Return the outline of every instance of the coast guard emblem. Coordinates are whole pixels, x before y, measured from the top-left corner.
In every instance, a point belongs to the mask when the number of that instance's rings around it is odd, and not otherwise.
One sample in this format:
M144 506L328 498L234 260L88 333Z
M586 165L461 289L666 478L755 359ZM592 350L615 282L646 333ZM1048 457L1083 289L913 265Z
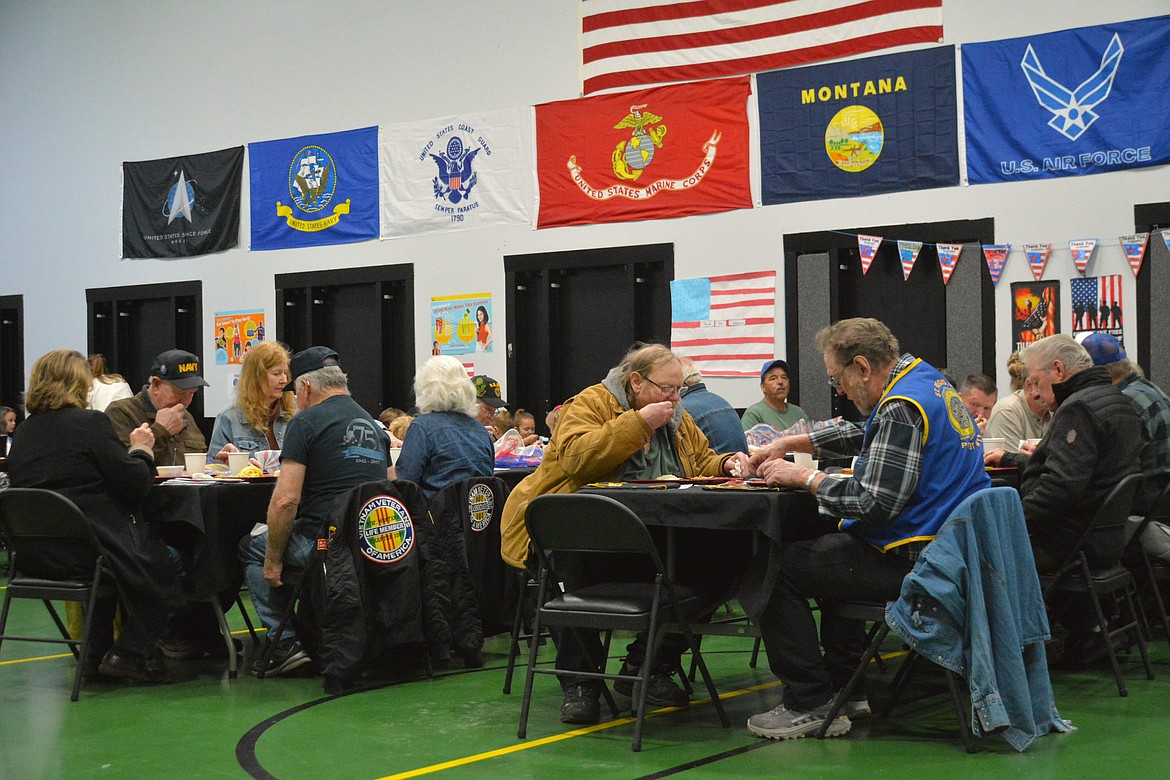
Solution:
M412 520L405 506L395 498L381 494L369 500L360 509L358 520L359 549L365 558L377 564L393 564L405 558L413 548L415 536Z

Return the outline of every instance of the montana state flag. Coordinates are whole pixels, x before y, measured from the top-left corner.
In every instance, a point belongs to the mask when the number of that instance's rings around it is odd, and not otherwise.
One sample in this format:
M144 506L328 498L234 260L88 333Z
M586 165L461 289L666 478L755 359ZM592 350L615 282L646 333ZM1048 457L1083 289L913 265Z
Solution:
M749 179L749 132L746 106L750 91L750 79L745 77L670 86L538 105L535 110L539 199L538 228L583 224L678 217L752 207Z
M959 184L955 66L954 47L945 47L758 74L757 83L760 122L761 194L765 205L820 199L863 196L881 193L952 186Z
M175 258L202 255L226 250L238 245L244 150L242 146L213 152L147 161L123 163L123 258Z
M356 242L376 238L379 234L378 127L249 144L250 166L251 250L266 250Z
M1091 174L1170 163L1170 34L1170 15L979 44L964 44L962 54L967 167L969 183L1016 181Z

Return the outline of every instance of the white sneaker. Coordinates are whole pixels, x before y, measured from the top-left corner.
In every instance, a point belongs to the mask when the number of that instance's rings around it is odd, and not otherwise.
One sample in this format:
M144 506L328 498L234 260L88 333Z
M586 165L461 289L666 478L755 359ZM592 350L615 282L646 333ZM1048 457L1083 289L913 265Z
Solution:
M782 704L767 712L750 717L747 722L747 729L754 735L771 739L786 739L801 738L808 734L815 734L820 728L828 713L830 702L807 712L789 710ZM848 717L841 713L830 725L826 733L829 738L848 734L852 726Z
M866 719L872 717L872 710L867 698L863 698L846 701L842 706L839 714L846 716L852 721ZM840 695L840 690L833 695L835 697Z

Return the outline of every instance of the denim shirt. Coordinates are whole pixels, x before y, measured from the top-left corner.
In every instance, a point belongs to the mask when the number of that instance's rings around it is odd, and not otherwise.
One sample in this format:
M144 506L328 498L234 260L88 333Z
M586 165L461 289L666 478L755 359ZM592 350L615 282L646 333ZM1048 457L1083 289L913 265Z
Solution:
M216 454L221 451L225 444L232 443L240 452L253 452L270 449L267 435L261 430L251 425L245 420L241 409L233 403L221 410L215 419L211 439L208 445L208 461L211 462ZM273 422L273 433L279 449L283 444L284 434L288 423L281 418Z
M448 485L465 478L481 476L492 476L494 472L494 448L490 437L483 425L474 418L458 412L432 412L417 416L408 427L400 456L395 466L397 478L417 483L428 498Z
M718 395L708 391L702 382L683 388L680 393L684 409L688 412L705 435L711 448L718 454L740 452L747 453L748 447L739 416L729 402Z
M978 735L998 731L1017 751L1023 751L1037 735L1074 730L1059 716L1054 701L1043 643L1049 636L1049 626L1018 494L1011 488L990 488L975 493L958 506L905 579L899 600L887 604L886 622L916 653L967 678L973 706L972 730Z

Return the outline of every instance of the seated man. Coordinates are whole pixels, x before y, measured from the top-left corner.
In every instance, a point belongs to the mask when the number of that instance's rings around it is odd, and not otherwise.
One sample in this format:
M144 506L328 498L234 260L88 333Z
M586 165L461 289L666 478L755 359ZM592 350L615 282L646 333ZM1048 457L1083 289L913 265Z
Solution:
M495 422L495 416L497 412L507 409L508 405L502 398L500 384L490 376L482 375L475 375L471 380L475 388L477 401L478 415L477 419L485 426L494 441L500 437L506 430L498 427Z
M281 471L268 510L268 531L244 538L239 550L256 613L261 623L270 631L275 629L288 606L288 590L283 587L282 574L285 564L304 568L333 500L343 493L366 482L395 478L387 451L388 440L373 419L350 397L346 377L339 365L336 351L317 345L294 355L290 365L291 382L284 391L294 391L300 411L287 426L281 458ZM290 623L273 653L265 675L285 674L310 662ZM254 665L252 674L260 672Z
M775 588L758 621L772 670L784 684L782 705L747 720L750 733L773 739L796 738L820 729L835 691L846 684L859 660L864 629L860 623L822 612L820 640L809 599L882 601L898 598L904 577L955 507L972 493L990 486L978 444L978 429L953 386L933 367L907 353L900 354L897 340L881 321L860 318L840 321L817 333L816 346L823 354L830 385L869 417L864 424L846 422L805 435L783 438L752 456L748 467L774 485L805 488L816 496L821 515L840 521L840 532L786 545L780 558ZM787 452L806 452L821 457L859 456L849 478L828 478L822 473L784 460ZM854 701L828 729L829 737L850 731L849 715L868 715L868 703Z
M1039 339L1021 352L1039 396L1055 411L1046 434L1031 456L994 450L986 454L986 463L1021 467L1020 491L1037 567L1042 572L1053 572L1071 553L1106 496L1127 475L1139 472L1139 454L1142 444L1140 422L1133 406L1123 393L1113 386L1104 367L1094 367L1087 351L1066 333Z
M135 396L113 402L105 409L119 438L126 446L130 447L130 432L147 422L154 436L153 454L156 466L184 465L184 454L191 452L207 452L207 444L193 417L187 409L198 390L208 384L201 375L199 358L190 352L176 349L164 352L157 356L151 368L149 383Z
M791 427L801 420L808 420L808 416L800 407L788 403L788 396L790 391L789 366L782 358L764 362L760 374L760 386L763 396L762 400L746 409L741 420L742 429L746 431L758 424L766 424L779 431L783 431Z
M680 396L683 407L693 417L695 422L707 438L710 446L716 453L737 452L748 452L747 442L738 416L730 403L720 396L706 389L701 372L689 357L680 357L684 374Z
M1034 385L1028 381L1027 367L1020 358L1018 350L1009 357L1007 366L1011 381L1011 394L997 401L991 410L986 427L983 432L985 437L1003 438L1009 452L1022 440L1041 438L1051 412L1037 400Z
M960 396L981 432L985 431L989 417L998 397L998 390L992 379L984 374L968 374L958 388Z

